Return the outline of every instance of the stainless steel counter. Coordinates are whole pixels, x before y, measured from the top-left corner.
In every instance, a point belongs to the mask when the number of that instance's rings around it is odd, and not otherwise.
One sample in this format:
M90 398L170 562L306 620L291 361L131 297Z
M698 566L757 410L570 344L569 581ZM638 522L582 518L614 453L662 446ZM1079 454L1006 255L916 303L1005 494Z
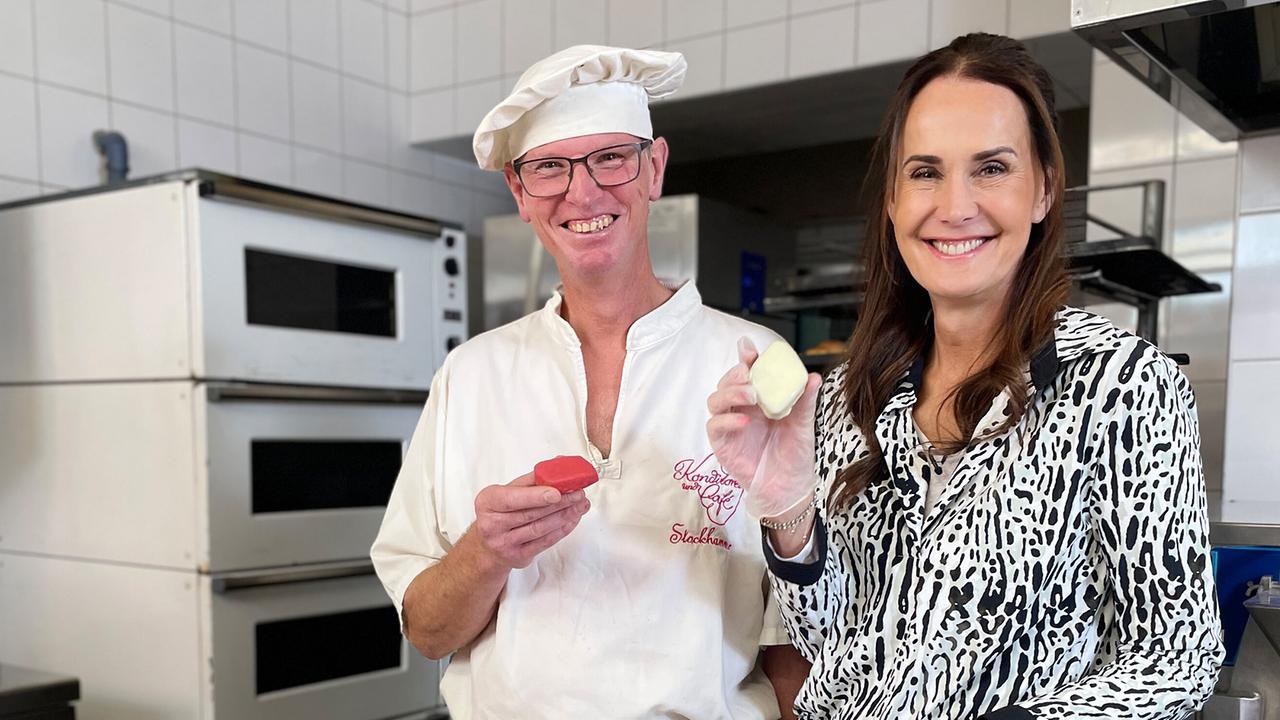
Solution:
M1210 540L1213 545L1255 545L1280 547L1280 502L1224 502L1220 493L1210 493L1209 498Z

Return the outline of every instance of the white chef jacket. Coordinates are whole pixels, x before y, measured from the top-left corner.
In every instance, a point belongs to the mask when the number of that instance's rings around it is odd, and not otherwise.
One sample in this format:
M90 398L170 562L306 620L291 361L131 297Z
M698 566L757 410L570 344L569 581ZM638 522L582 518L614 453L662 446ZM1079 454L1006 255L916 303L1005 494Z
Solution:
M447 553L474 520L474 497L485 486L505 483L530 471L536 462L559 455L583 455L599 465L602 480L585 491L593 506L569 536L537 557L529 567L511 571L494 620L471 645L456 652L440 685L453 718L778 718L777 703L770 684L756 665L759 646L789 643L768 590L759 527L741 506L742 488L720 468L706 438L707 396L737 359L736 342L744 334L762 348L777 337L765 328L703 306L696 288L690 283L630 327L608 461L588 441L585 422L587 389L584 363L576 333L560 314L561 296L557 293L542 310L470 340L450 353L436 376L370 555L398 613L409 582Z

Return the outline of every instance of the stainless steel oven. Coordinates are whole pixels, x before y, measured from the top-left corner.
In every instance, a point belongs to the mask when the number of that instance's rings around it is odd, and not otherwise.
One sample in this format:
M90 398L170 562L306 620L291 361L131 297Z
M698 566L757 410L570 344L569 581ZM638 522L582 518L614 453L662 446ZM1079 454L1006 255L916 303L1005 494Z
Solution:
M300 720L321 717L381 720L437 705L436 663L425 659L402 638L398 617L367 561L294 571L268 571L203 577L201 599L208 602L207 643L212 680L209 695L213 712L207 716L240 720Z
M0 383L112 381L198 378L339 386L426 389L448 350L466 338L465 237L460 228L424 218L319 197L200 171L185 171L109 189L97 188L0 206Z

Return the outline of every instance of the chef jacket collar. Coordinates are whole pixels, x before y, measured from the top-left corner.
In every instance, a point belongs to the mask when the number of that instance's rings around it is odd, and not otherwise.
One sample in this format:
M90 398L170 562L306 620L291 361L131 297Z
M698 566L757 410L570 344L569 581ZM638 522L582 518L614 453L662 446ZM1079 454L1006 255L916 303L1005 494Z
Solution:
M663 284L670 289L675 290L674 295L661 305L635 321L629 329L627 336L627 350L635 350L657 343L677 333L694 317L702 306L701 297L693 282L685 281L679 285ZM577 348L581 343L572 327L562 316L560 311L563 303L562 286L558 286L541 312L553 335L559 340L570 347Z

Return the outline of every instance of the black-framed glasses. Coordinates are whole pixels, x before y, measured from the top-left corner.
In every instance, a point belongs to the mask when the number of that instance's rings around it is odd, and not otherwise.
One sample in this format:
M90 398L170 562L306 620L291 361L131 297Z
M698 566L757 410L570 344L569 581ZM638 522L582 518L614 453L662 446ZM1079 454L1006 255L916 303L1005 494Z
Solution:
M612 187L626 184L636 179L640 172L642 152L652 144L652 140L644 140L639 142L605 147L576 158L560 157L545 157L515 162L513 168L525 192L534 197L554 197L566 193L571 185L575 164L582 163L594 181L601 187Z

